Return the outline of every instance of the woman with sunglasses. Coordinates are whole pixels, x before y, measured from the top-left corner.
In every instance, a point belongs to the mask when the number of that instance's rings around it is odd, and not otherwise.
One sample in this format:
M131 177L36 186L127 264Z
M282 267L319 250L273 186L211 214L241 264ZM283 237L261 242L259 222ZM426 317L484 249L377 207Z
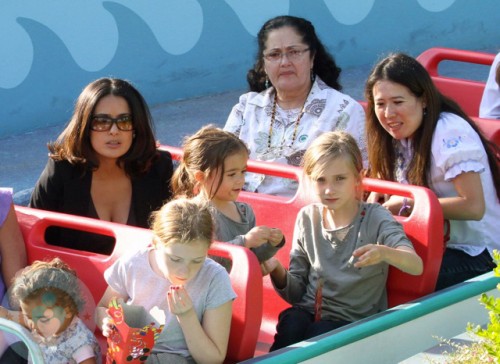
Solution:
M306 149L316 137L325 132L336 130L343 130L354 136L362 152L364 161L368 160L364 138L364 122L365 116L362 106L349 96L340 92L341 86L338 80L341 70L327 51L317 36L313 25L308 20L291 16L278 16L267 21L258 33L258 49L254 67L248 71L247 80L251 91L241 96L238 104L234 106L223 129L234 133L249 146L251 159L268 161L298 166ZM290 197L294 195L297 189L297 182L293 180L248 173L245 188L249 191Z
M171 196L170 181L173 171L171 155L167 152L158 151L152 128L152 118L148 107L143 97L129 82L119 79L101 78L87 85L79 96L70 122L54 143L49 143L49 160L34 189L30 203L31 207L77 215L147 228L150 213L160 208ZM57 245L105 254L110 254L113 248L113 239L105 236L79 232L74 230L49 228L46 235L47 242Z

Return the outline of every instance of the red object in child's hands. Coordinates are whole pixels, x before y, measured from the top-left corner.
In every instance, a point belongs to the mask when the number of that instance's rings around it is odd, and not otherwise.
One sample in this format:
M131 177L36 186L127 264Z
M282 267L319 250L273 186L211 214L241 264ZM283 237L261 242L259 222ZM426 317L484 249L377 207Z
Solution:
M318 284L315 297L315 322L317 322L321 320L322 308L322 291L324 283L324 279L320 277L319 279L318 277Z
M109 304L108 314L112 317L116 330L107 338L108 348L106 359L106 364L137 363L144 363L147 359L154 345L155 341L162 330L163 326L157 327L153 322L141 328L135 327L131 327L127 324L124 311L122 305L114 299Z

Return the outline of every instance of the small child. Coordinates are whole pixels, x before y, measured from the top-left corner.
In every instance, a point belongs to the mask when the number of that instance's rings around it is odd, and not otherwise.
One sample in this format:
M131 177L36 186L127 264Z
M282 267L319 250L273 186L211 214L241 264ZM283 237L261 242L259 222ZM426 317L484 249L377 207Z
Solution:
M212 241L214 227L210 209L207 203L196 199L179 198L168 202L158 211L153 213L152 229L154 234L153 247L145 248L118 259L104 274L108 287L98 305L96 318L98 326L102 327L103 335L109 338L114 328L113 322L107 311L109 303L112 299L122 300L127 304L141 306L157 320L164 327L157 339L147 363L182 363L205 362L222 363L226 356L232 313L232 302L236 296L232 288L229 276L224 268L207 257L208 250Z
M25 269L14 278L11 294L13 299L19 303L21 311L10 311L0 306L0 317L10 319L17 322L31 330L34 341L39 344L46 363L52 364L65 363L79 363L88 364L101 363L101 356L99 344L93 334L78 316L79 311L83 308L84 302L82 298L78 279L74 270L70 269L67 264L57 257L50 262L36 261Z
M386 281L390 264L412 275L420 275L424 265L415 252L402 227L385 208L377 204L370 204L362 201L362 159L360 151L353 137L346 132L328 132L317 138L306 151L303 160L303 169L306 179L320 202L305 206L297 215L290 257L290 263L288 271L274 258L266 262L274 286L278 294L293 306L280 313L274 342L271 351L305 340L387 309Z
M210 201L214 208L213 213L216 224L215 240L249 248L254 252L261 263L275 255L278 250L286 243L281 229L264 226L256 226L256 219L251 206L246 203L236 201L244 185L249 153L245 144L233 134L209 125L202 128L196 133L186 139L183 145L183 157L172 179L172 188L175 196L184 195L188 197L199 196ZM221 258L215 260L222 264L229 272L230 261Z

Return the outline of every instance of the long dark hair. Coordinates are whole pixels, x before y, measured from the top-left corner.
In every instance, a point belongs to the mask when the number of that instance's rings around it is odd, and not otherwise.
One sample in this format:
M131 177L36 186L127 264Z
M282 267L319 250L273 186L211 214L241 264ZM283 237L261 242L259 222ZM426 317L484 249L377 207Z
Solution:
M147 104L142 95L127 81L121 79L107 78L101 78L92 82L85 87L77 99L72 117L64 130L59 136L56 141L48 144L51 158L55 160L66 160L75 165L80 165L84 168L93 170L99 168L99 162L97 154L90 144L90 124L95 107L102 98L108 95L112 95L124 98L129 106L133 122L135 136L129 150L117 160L117 164L123 167L126 173L132 177L139 175L147 171L157 156L157 147L153 131L152 117Z
M426 110L421 124L413 136L412 148L414 149L414 157L409 165L408 180L411 184L429 187L429 181L431 161L431 150L432 138L441 112L448 112L453 113L466 120L479 136L486 151L492 175L498 198L500 199L500 175L497 158L495 152L495 145L487 140L475 124L456 102L443 95L438 91L426 69L415 59L403 53L396 53L388 56L382 60L374 67L369 76L365 88L365 97L367 101L366 124L367 141L370 166L370 176L388 180L394 180L394 166L396 157L393 146L393 138L381 125L375 113L375 108L373 94L374 85L381 80L387 80L407 87L412 94L425 100Z
M324 46L316 34L315 29L311 22L302 18L291 16L278 16L267 21L260 30L257 37L258 47L254 67L247 72L247 81L251 91L261 92L267 88L265 87L266 75L264 69L264 64L263 53L266 47L266 43L270 32L285 27L291 27L301 36L303 41L308 47L310 51L310 57L314 57L313 71L315 75L319 76L325 83L336 90L340 91L342 87L339 81L341 70L336 64L332 55L328 53Z

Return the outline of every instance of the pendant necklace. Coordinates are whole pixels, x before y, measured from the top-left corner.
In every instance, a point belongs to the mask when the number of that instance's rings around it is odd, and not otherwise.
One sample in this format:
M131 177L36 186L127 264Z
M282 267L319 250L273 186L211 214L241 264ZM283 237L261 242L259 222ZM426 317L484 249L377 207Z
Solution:
M271 119L268 138L268 150L271 150L272 133L276 115L277 99L277 93L275 93L274 98L271 115ZM301 119L305 111L305 101L304 104L299 114L295 123L294 131L292 137L289 147L292 147L297 137L298 127ZM285 139L283 139L280 149L282 150L285 143Z

